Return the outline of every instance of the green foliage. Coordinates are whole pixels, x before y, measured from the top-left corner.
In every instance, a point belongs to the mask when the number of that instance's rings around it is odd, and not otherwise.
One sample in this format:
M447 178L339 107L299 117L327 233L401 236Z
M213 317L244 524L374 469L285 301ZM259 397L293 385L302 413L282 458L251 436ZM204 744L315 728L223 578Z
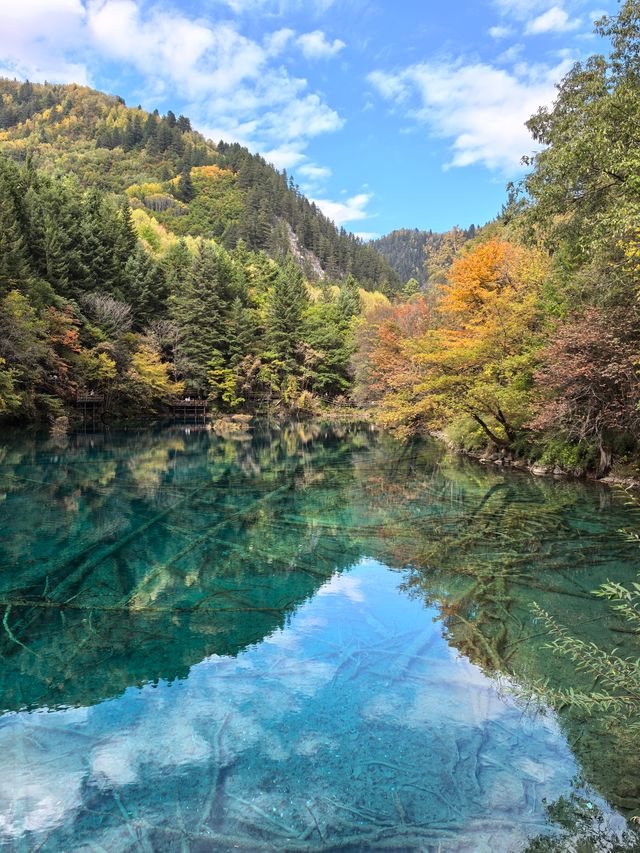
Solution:
M303 338L303 313L308 303L308 296L302 275L291 259L289 259L275 281L269 293L266 306L267 333L270 350L275 360L279 361L286 372L296 371L300 356L299 348Z
M569 705L586 713L606 713L610 716L625 720L630 736L637 733L640 726L640 659L623 658L590 642L579 639L535 603L531 609L553 638L550 648L556 653L569 659L579 671L584 671L596 679L599 688L588 692L572 689L551 691L546 686L543 693L546 700L560 706ZM640 631L640 584L634 583L631 589L609 582L595 591L596 595L611 601L613 611L623 613L633 631Z
M215 353L226 354L228 346L228 315L231 292L231 271L228 261L219 250L203 242L199 248L188 276L181 288L172 298L171 315L179 332L178 359L179 367L188 389L206 396L210 363Z
M447 424L446 431L446 436L452 445L466 451L480 451L486 447L486 435L482 429L474 419L469 415L464 415L460 417L454 418Z
M171 380L168 365L162 361L153 339L142 340L132 357L128 377L130 381L130 392L141 398L149 405L160 402L165 398L176 396L182 393L184 386Z
M325 272L343 279L350 271L367 289L399 289L401 280L377 251L343 229L338 229L313 203L306 199L285 173L279 173L263 159L237 144L211 143L192 130L189 120L170 111L164 116L126 107L123 101L77 85L28 84L28 89L16 81L0 79L0 130L4 129L3 149L7 155L22 161L35 149L38 164L51 173L58 171L74 173L83 187L105 189L117 193L128 192L132 205L142 207L176 234L219 239L230 250L242 240L250 250L264 250L274 257L281 257L291 251L291 234L302 253L301 265L316 256ZM307 272L317 267L317 263L307 264Z
M584 441L573 442L563 436L547 437L538 458L541 464L558 466L566 471L578 474L593 469L597 461L597 447L591 443Z
M543 700L557 707L569 707L583 714L605 716L609 727L615 729L630 746L634 744L640 731L640 657L618 655L617 649L605 649L593 642L581 639L542 608L537 602L530 608L551 635L549 647L554 653L569 660L579 672L587 673L594 686L590 689L550 689L548 685L533 684L533 688ZM614 616L625 624L624 631L634 637L636 648L640 633L640 583L636 581L627 584L609 580L593 591L594 596L607 602ZM636 530L622 531L630 542L640 543L640 538Z
M181 174L174 189L175 196L181 201L188 204L195 196L196 192L191 179L191 172L190 168L185 168Z
M17 377L17 370L7 367L6 361L3 357L0 361L0 415L12 414L17 411L20 405L21 401L20 395L16 392L15 382Z
M403 299L407 300L421 292L420 291L420 283L414 278L410 278L406 283L402 289L401 294Z
M224 358L220 352L215 351L209 364L208 379L210 391L209 396L222 409L226 411L233 411L239 408L245 401L239 390L240 379L231 367L225 367Z
M477 449L484 435L485 443L577 473L607 474L621 452L629 459L640 454L639 294L640 290L640 166L637 143L640 97L640 3L626 0L616 16L606 16L595 26L598 34L610 40L611 52L576 64L560 83L554 106L541 108L527 124L541 150L529 160L530 172L512 193L500 219L479 231L454 229L444 234L400 230L379 241L379 247L400 271L430 285L426 296L434 310L427 327L409 322L412 315L397 305L390 317L371 310L357 333L361 349L369 355L369 365L358 352L358 400L377 401L376 414L381 423L407 434L426 429L443 429L463 447ZM417 275L417 250L426 252L426 270ZM409 282L403 296L409 305L415 298L415 284Z
M339 302L320 302L313 304L307 309L305 319L304 340L308 347L305 369L305 376L313 390L326 398L347 393L351 384L350 361L354 351L354 342L349 321L345 319L343 307Z
M184 384L189 393L209 395L226 410L280 400L300 411L311 407L308 394L329 398L350 391L349 360L353 351L352 321L362 310L361 288L398 289L401 282L379 253L330 221L301 194L294 181L239 145L212 144L193 131L187 117L128 108L122 100L82 87L0 81L0 298L4 298L0 327L11 331L1 343L3 415L53 413L55 400L72 403L76 395L99 390L113 412L158 406L162 395L172 393L162 377ZM317 278L319 262L341 289L325 310L310 305L310 291L300 269Z
M466 230L455 228L443 234L430 231L423 231L416 229L399 229L373 241L369 244L382 254L404 282L414 280L422 287L440 270L447 267L464 242L476 236L476 226L472 225Z
M23 169L0 159L0 199L5 201L7 223L0 281L6 291L0 307L1 415L54 418L79 394L100 393L114 412L156 409L184 388L191 394L210 397L225 412L279 401L298 412L313 411L319 394L325 400L350 392L350 359L353 353L353 324L362 307L361 290L353 276L347 276L341 287L327 288L328 300L311 304L308 284L290 256L279 263L239 242L231 252L215 240L176 236L142 211L116 201L95 187L86 191L73 179L45 176L30 166ZM193 170L195 183L218 179L222 170L214 166ZM142 196L156 187L142 183L136 190ZM194 200L211 198L204 188Z
M586 62L576 64L562 81L553 107L540 109L528 124L535 140L545 146L532 160L533 169L520 188L532 200L525 212L524 225L554 249L562 247L562 254L575 278L570 285L580 296L600 305L616 304L629 298L630 289L638 289L637 275L623 263L625 243L635 238L640 210L639 180L640 168L636 130L640 116L640 83L637 38L640 9L636 0L627 0L617 16L605 16L597 25L596 32L612 41L613 47L609 56L593 55Z

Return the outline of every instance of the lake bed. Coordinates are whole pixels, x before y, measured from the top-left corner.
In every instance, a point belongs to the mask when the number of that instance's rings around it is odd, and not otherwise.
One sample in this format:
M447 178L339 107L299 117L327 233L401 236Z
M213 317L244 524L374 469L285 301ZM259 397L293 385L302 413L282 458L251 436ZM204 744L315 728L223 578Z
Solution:
M637 758L602 720L555 713L531 699L531 684L581 685L580 675L548 648L544 628L530 610L534 601L585 639L632 653L632 640L592 590L609 578L627 582L637 577L637 548L620 531L637 523L637 512L617 493L592 485L538 480L516 472L487 470L471 461L453 457L434 441L403 444L364 425L299 424L276 428L262 425L226 438L199 425L72 435L58 440L18 435L2 442L0 599L3 617L0 674L0 848L10 850L422 850L495 852L558 850L577 837L604 849L635 849L626 819L640 799Z

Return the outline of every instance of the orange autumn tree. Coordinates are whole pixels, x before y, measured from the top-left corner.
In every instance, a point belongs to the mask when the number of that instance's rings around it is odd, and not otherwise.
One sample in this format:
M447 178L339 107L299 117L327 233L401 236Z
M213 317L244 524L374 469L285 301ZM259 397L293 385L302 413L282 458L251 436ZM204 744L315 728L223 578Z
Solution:
M357 348L353 360L356 382L354 396L359 405L370 407L374 410L377 420L406 434L425 426L421 403L415 394L415 387L422 377L413 355L413 345L433 325L433 313L424 296L414 296L407 303L375 305L366 311L356 328L356 338Z
M536 355L542 343L538 293L548 271L548 258L542 253L499 238L493 238L468 250L453 262L438 306L439 324L415 343L414 358L422 373L422 380L415 386L415 392L431 415L431 426L439 427L449 426L457 439L465 443L478 445L488 439L498 446L507 447L515 442L531 415L533 375L536 365Z
M366 316L359 334L360 358L367 363L358 376L360 398L369 394L370 402L376 402L377 419L405 435L427 429L448 429L455 439L468 446L479 446L488 440L504 448L514 443L531 416L533 375L537 364L536 355L542 343L538 294L548 270L548 259L544 254L495 237L465 250L451 265L446 284L442 284L435 312L430 312L424 300L389 307L382 315ZM421 322L407 322L418 312Z

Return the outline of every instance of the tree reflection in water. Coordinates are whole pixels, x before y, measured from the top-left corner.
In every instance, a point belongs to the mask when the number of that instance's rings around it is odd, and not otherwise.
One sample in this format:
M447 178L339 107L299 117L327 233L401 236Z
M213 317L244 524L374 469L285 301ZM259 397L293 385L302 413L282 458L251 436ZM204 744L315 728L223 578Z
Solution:
M20 850L35 842L55 851L84 842L118 850L137 844L176 850L204 845L307 849L365 844L404 850L437 843L444 849L516 849L559 841L556 829L589 805L585 833L592 831L591 815L602 809L605 834L614 837L621 824L604 802L629 815L640 800L638 754L606 719L562 712L559 717L523 713L523 701L506 695L514 685L526 696L528 684L545 679L552 686L578 684L581 676L546 648L547 636L530 611L534 601L586 639L633 652L634 641L591 590L609 577L627 581L635 576L637 552L618 531L629 524L629 511L614 494L594 487L535 479L452 458L433 442L401 444L366 427L294 423L278 430L263 426L225 438L197 426L72 436L62 443L25 436L7 441L1 452L0 608L2 612L0 730L5 752L0 828ZM46 799L51 767L67 782L55 802ZM580 771L592 795L567 780ZM545 811L542 794L557 804Z

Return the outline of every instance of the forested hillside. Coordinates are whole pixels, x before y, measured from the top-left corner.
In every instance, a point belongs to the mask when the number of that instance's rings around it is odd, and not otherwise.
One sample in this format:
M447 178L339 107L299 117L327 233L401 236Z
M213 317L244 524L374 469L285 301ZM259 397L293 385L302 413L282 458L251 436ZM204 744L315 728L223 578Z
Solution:
M313 411L320 402L350 397L382 424L406 435L442 429L457 446L478 451L489 446L499 459L526 460L546 470L607 473L613 465L636 473L640 448L640 163L636 135L640 109L639 4L627 1L617 17L604 17L596 29L611 42L611 53L575 65L558 87L556 103L532 116L528 127L541 148L522 183L513 187L499 219L481 228L436 233L401 230L379 242L401 275L392 274L375 249L334 228L286 178L238 145L211 144L192 131L187 118L130 110L118 99L77 87L2 83L0 192L0 415L58 416L78 392L100 392L114 411L158 408L172 394L206 395L220 411L252 410L266 399L289 411Z
M452 258L465 242L475 236L476 227L472 225L467 229L454 228L447 232L441 233L416 229L398 229L370 243L387 261L403 282L413 279L423 286L430 282L438 281L442 274L449 266Z
M368 313L358 331L357 398L376 412L380 422L407 434L428 430L444 430L457 445L478 450L490 445L500 458L525 458L548 470L609 472L613 461L635 473L640 449L640 263L640 159L636 133L640 116L640 4L626 1L618 16L602 18L596 30L612 43L610 56L594 56L576 65L559 84L555 105L540 109L527 124L535 140L544 146L529 163L530 172L513 191L501 217L456 251L435 302L417 294L409 302L380 307Z
M104 399L106 411L116 416L164 411L167 400L176 395L206 397L219 412L252 411L267 405L289 411L314 411L322 401L334 400L350 390L354 323L364 301L387 301L375 288L389 292L400 283L381 256L346 231L338 229L282 174L238 145L212 144L191 129L190 119L127 108L122 100L79 86L38 85L5 80L0 85L0 416L51 420L69 413L78 396L90 394Z
M325 278L317 288L305 281L301 269L290 256L277 261L239 241L230 252L217 240L191 236L179 237L140 208L132 211L127 200L93 187L84 190L76 175L51 175L35 168L31 159L21 166L0 156L0 416L53 419L63 416L79 394L99 394L113 415L161 412L168 397L185 394L208 398L218 411L253 410L266 402L287 411L314 411L321 400L333 400L350 389L354 323L363 302L387 302L386 297L362 290L352 275L333 285Z
M128 196L131 206L158 220L173 234L214 238L231 250L242 240L249 250L262 250L276 259L291 252L307 277L316 280L324 274L336 280L351 274L367 289L397 290L400 280L376 250L334 224L301 193L293 181L238 144L214 144L192 130L189 118L168 112L165 116L127 107L122 100L76 85L42 85L0 79L0 152L21 163L30 158L38 169L77 176L80 186Z

